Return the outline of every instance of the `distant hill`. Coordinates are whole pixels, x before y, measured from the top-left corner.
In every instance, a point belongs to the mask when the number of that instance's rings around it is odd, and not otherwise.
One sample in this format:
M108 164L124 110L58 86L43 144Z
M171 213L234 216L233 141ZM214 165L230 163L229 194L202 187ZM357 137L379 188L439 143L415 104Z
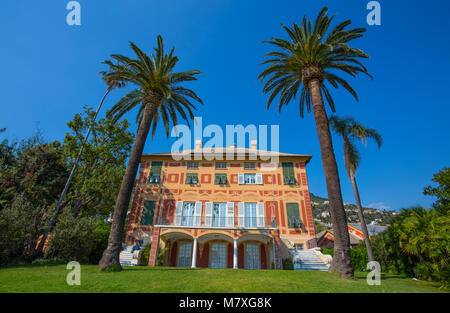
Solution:
M331 224L331 218L329 214L329 206L328 199L320 197L310 193L311 203L314 221L319 222L328 226L332 225ZM397 213L394 211L386 211L373 208L363 208L363 212L366 223L369 224L373 222L378 225L389 226L391 220ZM356 205L348 203L344 203L344 207L346 212L347 218L347 223L359 223L359 220Z

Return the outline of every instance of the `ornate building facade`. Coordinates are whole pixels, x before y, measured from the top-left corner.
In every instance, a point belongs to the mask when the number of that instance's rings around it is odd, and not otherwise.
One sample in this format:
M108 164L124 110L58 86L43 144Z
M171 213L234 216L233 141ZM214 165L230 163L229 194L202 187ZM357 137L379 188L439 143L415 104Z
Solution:
M132 244L137 240L147 237L151 243L149 266L155 266L157 262L158 249L163 247L165 251L163 265L183 267L240 268L254 269L282 268L282 259L289 257L289 248L308 249L316 246L314 225L312 216L306 168L311 156L281 153L277 154L278 162L274 163L266 158L271 152L233 147L206 153L199 146L194 150L183 152L184 158L178 161L174 160L171 153L143 154L133 200L126 237L126 244Z

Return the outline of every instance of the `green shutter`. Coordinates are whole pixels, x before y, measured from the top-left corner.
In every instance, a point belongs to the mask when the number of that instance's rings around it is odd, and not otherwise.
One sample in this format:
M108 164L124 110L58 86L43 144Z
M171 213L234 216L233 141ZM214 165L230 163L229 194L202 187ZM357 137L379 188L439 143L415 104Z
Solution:
M151 167L149 177L148 179L150 181L148 182L159 183L162 167L162 162L160 161L154 161L151 163ZM157 181L153 181L154 178L157 178Z
M290 184L289 181L289 180L293 179L295 180L294 166L292 162L283 162L282 165L283 172L283 176L284 184Z
M299 207L298 203L286 203L286 208L288 219L288 227L290 228L294 228L295 224L295 221L300 221L300 218Z
M150 173L155 176L159 176L161 175L162 163L161 161L153 161L151 165Z
M189 184L193 184L191 180L195 178L197 181L198 184L198 174L196 173L187 173L186 176L186 182L184 183Z
M225 174L215 174L215 184L227 184L227 175Z
M156 201L146 200L145 200L143 204L143 208L140 221L140 225L153 225L153 221L156 204Z

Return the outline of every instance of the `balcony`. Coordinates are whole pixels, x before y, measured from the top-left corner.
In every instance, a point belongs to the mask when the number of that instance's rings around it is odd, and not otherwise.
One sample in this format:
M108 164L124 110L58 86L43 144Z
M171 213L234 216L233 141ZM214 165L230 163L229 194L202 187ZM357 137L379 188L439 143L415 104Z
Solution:
M290 228L301 229L302 231L306 231L306 229L302 221L298 218L288 218L288 227Z
M157 223L157 227L200 229L220 229L259 230L273 230L277 229L275 218L267 217L227 217L205 216L173 216L171 217L159 217Z
M159 184L160 182L160 176L152 175L150 174L149 178L148 179L148 183Z

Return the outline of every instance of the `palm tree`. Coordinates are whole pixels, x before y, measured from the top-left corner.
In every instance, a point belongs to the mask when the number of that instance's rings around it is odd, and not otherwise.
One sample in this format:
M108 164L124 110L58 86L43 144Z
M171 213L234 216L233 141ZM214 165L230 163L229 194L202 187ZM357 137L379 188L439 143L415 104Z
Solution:
M119 255L121 249L124 233L124 224L136 175L144 147L151 126L153 139L160 116L164 124L167 138L169 134L170 120L174 125L178 124L177 113L189 124L188 118L194 119L192 111L197 109L189 99L194 99L202 104L202 100L192 90L182 87L180 83L197 80L196 75L202 73L196 69L182 72L173 72L174 68L178 61L177 57L173 55L174 47L168 55L164 50L162 37L158 35L155 53L149 56L130 41L130 45L137 58L133 59L122 55L112 55L110 56L120 64L114 64L110 61L104 61L112 70L104 75L104 81L117 81L133 84L137 88L132 90L119 100L108 113L115 120L120 119L123 115L137 106L139 106L136 122L138 126L137 134L117 199L113 215L113 220L107 246L99 263L101 271L107 268L120 270Z
M355 176L356 176L356 172L361 160L360 154L354 142L355 139L361 139L362 143L366 143L367 139L373 139L380 148L382 144L382 136L374 129L364 127L362 124L350 117L342 118L334 115L329 120L331 128L339 135L343 138L344 152L344 159L346 171L352 184L362 230L365 238L365 243L369 261L375 261L366 224L364 219L363 212Z
M326 113L323 99L324 95L332 111L335 111L334 101L325 82L336 88L340 85L348 91L358 100L356 92L346 80L337 75L335 71L342 71L354 77L359 73L370 74L357 58L368 58L367 54L358 49L348 46L348 42L354 39L362 37L366 29L358 28L347 30L346 27L351 24L350 20L344 21L328 32L329 27L334 17L329 18L327 14L328 8L324 7L319 13L313 26L304 15L301 26L294 23L292 28L282 25L290 39L273 38L265 42L276 46L279 50L268 53L264 57L271 57L262 63L271 65L258 76L263 82L265 78L270 77L265 83L263 90L265 94L270 93L267 103L268 110L275 97L279 94L278 110L295 98L301 86L299 105L300 116L303 117L304 105L310 113L312 103L320 146L330 206L330 212L335 235L334 258L329 271L336 271L345 277L354 276L350 258L350 244L345 211L343 205L338 172Z

